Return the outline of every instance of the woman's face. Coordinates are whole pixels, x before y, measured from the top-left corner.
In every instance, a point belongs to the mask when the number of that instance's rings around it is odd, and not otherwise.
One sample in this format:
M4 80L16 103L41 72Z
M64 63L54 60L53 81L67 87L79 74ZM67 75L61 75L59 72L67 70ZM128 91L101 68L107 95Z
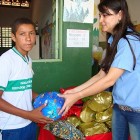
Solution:
M120 11L116 14L113 10L109 9L107 9L109 14L105 13L101 13L99 14L100 16L100 23L102 27L102 31L105 32L107 32L113 34L113 30L115 26L119 23L122 17L122 12Z

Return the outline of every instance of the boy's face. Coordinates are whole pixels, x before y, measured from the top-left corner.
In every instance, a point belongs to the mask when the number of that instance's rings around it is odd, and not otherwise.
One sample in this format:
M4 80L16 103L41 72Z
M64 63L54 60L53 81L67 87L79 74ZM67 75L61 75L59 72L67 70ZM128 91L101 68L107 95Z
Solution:
M15 36L13 33L12 35L12 39L15 43L15 46L18 51L24 56L28 54L28 50L29 52L33 47L35 43L36 39L36 35L35 30L32 24L23 24L18 27Z

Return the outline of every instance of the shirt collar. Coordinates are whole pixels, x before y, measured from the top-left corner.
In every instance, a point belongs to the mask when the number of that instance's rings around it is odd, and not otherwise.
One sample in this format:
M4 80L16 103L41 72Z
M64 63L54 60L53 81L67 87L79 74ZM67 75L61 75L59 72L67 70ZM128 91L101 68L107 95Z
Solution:
M12 49L17 55L18 55L28 64L29 63L29 59L28 55L24 57L14 46Z

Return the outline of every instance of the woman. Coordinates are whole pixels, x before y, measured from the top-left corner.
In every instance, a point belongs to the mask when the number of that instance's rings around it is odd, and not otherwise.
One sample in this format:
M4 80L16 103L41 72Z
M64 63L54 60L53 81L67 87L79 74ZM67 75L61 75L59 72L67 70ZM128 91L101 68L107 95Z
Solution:
M82 98L96 94L112 86L113 86L113 103L114 101L113 111L112 124L113 140L128 140L129 134L132 140L140 140L140 34L135 30L130 18L127 5L126 0L102 0L98 6L100 13L100 22L102 26L102 30L107 33L107 48L106 56L103 61L101 65L101 69L98 74L94 76L89 80L83 84L71 90L67 91L64 95L59 95L65 98L65 103L63 107L60 112L64 115L73 104L78 100Z

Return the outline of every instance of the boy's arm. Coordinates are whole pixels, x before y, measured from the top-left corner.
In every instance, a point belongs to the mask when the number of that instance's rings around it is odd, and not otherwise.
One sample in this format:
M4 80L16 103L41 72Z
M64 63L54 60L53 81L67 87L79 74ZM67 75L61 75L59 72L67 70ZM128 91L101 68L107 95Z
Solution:
M32 121L38 123L48 123L52 122L52 120L48 118L46 118L46 117L42 115L41 110L46 106L44 105L43 105L40 107L31 111L29 111L23 110L14 106L1 98L1 97L3 93L4 92L0 90L0 110L4 112L18 116Z
M25 119L27 114L28 117L27 112L27 111L22 110L14 106L1 98L3 93L4 92L0 90L0 110L10 114L16 115L22 117L24 116Z

